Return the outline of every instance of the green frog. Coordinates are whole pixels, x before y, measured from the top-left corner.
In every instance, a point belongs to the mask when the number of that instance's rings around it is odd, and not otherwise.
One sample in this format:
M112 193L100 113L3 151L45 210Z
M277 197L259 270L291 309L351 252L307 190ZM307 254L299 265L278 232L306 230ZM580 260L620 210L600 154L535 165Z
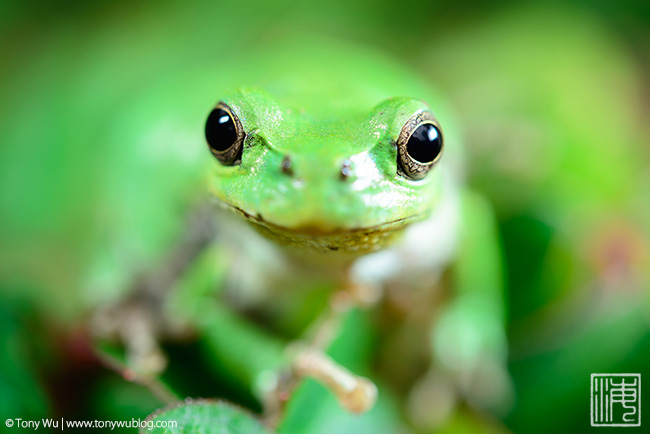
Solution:
M133 114L153 109L153 125L141 130L117 126L124 140L155 155L182 148L175 160L180 166L151 178L167 182L175 176L189 187L172 192L188 191L200 172L214 207L201 208L202 219L212 221L214 236L193 237L203 242L178 242L164 266L155 269L145 292L165 295L169 318L180 318L207 338L219 364L230 367L233 376L252 389L278 417L302 377L312 377L326 385L347 409L355 414L371 410L378 392L372 380L352 373L330 348L350 328L347 317L371 306L377 317L360 320L373 327L389 318L392 331L386 339L380 336L385 368L396 388L407 388L413 402L428 402L431 393L443 396L446 405L414 410L414 419L445 418L460 396L488 407L501 403L508 390L499 258L493 219L488 203L463 187L462 149L459 135L443 99L427 83L396 62L368 49L318 40L285 44L220 65L215 79L214 65L173 77L185 83L163 81L124 114L128 126ZM162 332L140 313L118 323L138 371L162 371L164 357L154 342ZM217 261L217 297L176 283L196 262L213 269ZM232 312L255 318L256 324L239 324ZM173 93L172 106L159 105L160 93ZM199 260L205 251L216 251L210 260Z

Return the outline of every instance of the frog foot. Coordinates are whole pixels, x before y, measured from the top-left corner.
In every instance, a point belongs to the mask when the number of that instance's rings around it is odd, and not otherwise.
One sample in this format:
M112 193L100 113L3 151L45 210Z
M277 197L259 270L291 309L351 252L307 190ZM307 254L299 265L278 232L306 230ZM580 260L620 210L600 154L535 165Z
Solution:
M97 338L116 340L124 344L126 355L126 366L132 371L146 375L157 375L163 372L167 365L167 359L158 342L158 337L160 333L157 317L152 311L136 304L122 304L98 311L92 317L90 323L90 329Z
M291 397L294 390L302 379L311 378L319 382L335 395L342 407L347 411L354 414L362 414L372 409L376 403L378 392L376 385L369 379L355 374L339 364L321 350L313 347L307 347L297 343L289 348L293 362L290 370L272 374L265 379L266 387L265 399L266 417L267 423L271 426L275 426L280 417L286 404Z
M286 348L287 358L291 364L290 369L273 372L266 372L259 379L259 387L264 397L267 424L274 427L282 414L285 406L300 381L305 378L311 378L322 384L334 394L343 408L351 413L358 414L364 413L373 408L377 398L377 387L371 380L354 374L328 356L325 351L339 333L343 316L355 307L367 307L376 303L382 295L370 287L350 283L342 289L333 293L330 299L329 307L312 325L306 334L306 341L298 341L291 344Z
M298 353L295 358L293 369L299 378L311 377L324 385L335 394L343 408L355 414L359 414L369 411L374 405L377 398L377 388L373 382L366 378L354 374L336 362L320 350L312 349L307 349Z

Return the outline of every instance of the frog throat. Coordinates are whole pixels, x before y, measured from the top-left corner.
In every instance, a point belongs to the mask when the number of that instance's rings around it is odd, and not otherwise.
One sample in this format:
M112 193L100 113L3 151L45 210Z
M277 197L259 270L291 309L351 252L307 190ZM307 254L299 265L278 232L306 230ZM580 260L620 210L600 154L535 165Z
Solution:
M414 215L379 224L374 226L328 230L314 226L305 226L293 228L279 225L267 221L260 215L253 215L233 205L224 203L227 208L244 218L255 230L268 239L278 244L293 250L298 250L316 253L354 257L377 251L391 244L398 239L405 228L412 223L423 219L425 215Z

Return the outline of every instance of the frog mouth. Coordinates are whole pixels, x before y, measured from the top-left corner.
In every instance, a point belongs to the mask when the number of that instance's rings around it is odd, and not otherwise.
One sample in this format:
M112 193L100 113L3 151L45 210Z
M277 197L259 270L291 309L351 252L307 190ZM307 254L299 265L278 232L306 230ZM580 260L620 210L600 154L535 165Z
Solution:
M379 250L391 243L410 223L420 220L420 215L415 215L398 219L367 227L331 229L309 224L296 227L289 227L275 224L266 220L259 214L253 215L236 206L226 204L229 209L242 216L259 232L266 237L282 245L317 252L340 252L359 255Z

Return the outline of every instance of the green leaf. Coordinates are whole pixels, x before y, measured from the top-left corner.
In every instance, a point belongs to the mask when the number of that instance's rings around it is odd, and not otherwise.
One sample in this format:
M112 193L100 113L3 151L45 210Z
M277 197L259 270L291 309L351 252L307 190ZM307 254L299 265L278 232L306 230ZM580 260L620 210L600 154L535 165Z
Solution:
M201 399L193 400L189 399L182 402L157 411L151 414L140 428L140 433L163 434L188 434L193 433L208 434L212 433L219 434L271 434L253 415L231 404L222 401Z

